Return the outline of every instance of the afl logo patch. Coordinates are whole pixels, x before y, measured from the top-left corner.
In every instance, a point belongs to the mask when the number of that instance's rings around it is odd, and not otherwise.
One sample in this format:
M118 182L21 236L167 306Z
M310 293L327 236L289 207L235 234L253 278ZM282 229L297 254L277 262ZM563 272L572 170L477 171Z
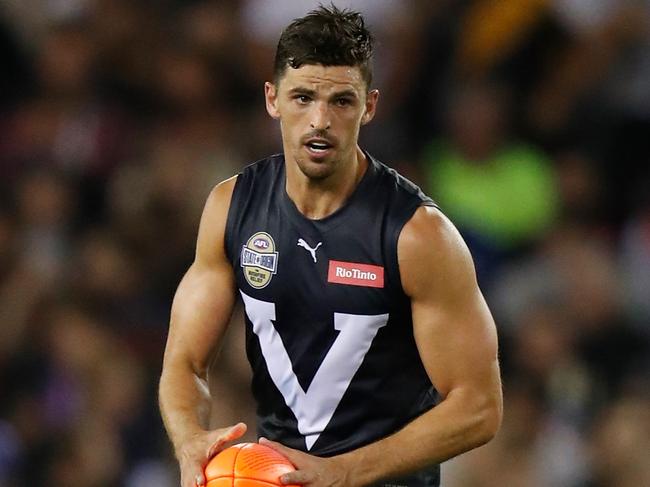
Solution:
M273 238L268 234L264 232L258 232L249 238L246 244L242 247L241 258L241 266L246 280L253 288L260 289L266 287L277 270L278 253L275 249L275 244Z

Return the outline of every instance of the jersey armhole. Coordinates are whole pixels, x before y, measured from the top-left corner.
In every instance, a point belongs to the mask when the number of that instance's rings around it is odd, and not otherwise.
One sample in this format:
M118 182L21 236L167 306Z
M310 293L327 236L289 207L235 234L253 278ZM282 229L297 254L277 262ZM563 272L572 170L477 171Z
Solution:
M235 224L237 217L236 213L238 208L236 201L242 180L242 175L241 173L236 176L235 184L231 195L224 234L224 249L228 260L232 263L234 263L233 251L231 237L233 233Z
M395 271L395 277L396 283L403 294L406 295L402 285L401 273L399 263L398 248L399 238L404 227L411 219L417 210L421 207L427 207L440 208L433 200L427 199L411 205L404 210L400 224L396 225L392 233L392 237L390 241L392 246L390 253L391 259L394 263L392 267Z

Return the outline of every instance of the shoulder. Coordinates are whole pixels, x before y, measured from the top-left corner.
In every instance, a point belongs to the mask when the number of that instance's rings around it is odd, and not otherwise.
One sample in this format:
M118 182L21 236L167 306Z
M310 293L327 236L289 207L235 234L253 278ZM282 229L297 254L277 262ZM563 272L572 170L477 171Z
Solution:
M407 295L411 295L420 291L423 285L426 289L433 290L438 287L452 288L456 286L462 287L474 284L476 279L472 258L468 248L459 232L453 224L436 206L420 206L402 229L398 241L398 258L402 282Z
M239 198L247 198L254 194L258 197L260 191L264 192L272 190L272 187L280 180L284 172L284 154L276 154L265 158L258 160L247 165L242 168L238 175L236 184L234 190L235 195L233 201L238 202Z
M221 182L214 187L207 198L202 214L198 232L196 254L196 262L215 263L225 252L224 246L225 230L232 196L239 177L234 176Z
M224 208L227 210L231 200L233 192L239 178L239 175L235 175L215 185L207 198L204 210L204 214L207 212L215 214L223 212Z
M237 186L248 180L270 173L276 173L285 160L283 154L275 154L251 163L243 167L241 171L236 175L217 184L212 190L206 203L206 210L211 210L216 211L228 206L232 200L233 194Z
M429 206L420 206L404 226L399 238L399 247L403 256L407 257L411 254L418 254L423 252L439 254L442 250L444 255L449 251L459 247L466 248L463 240L455 226L437 207Z
M274 173L280 170L284 164L284 154L278 153L255 161L245 166L240 173L241 176L246 177L270 173Z
M436 206L435 202L428 196L424 193L420 187L393 168L376 159L369 154L369 163L372 166L377 178L383 186L383 190L387 191L386 195L387 197L392 193L402 200L401 204L419 206L423 205Z

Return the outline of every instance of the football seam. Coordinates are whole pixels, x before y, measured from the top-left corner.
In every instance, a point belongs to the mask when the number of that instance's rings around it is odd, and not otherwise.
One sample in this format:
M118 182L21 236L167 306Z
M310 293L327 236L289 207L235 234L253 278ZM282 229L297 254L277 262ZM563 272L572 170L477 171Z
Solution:
M279 484L251 477L245 477L239 476L235 477L234 475L232 476L224 476L216 477L210 480L210 482L220 479L229 478L233 480L232 484L234 487L234 481L237 480L248 480L262 483L271 486L277 487L280 485Z
M237 467L237 461L238 457L242 451L245 447L246 446L241 446L237 451L234 458L232 469L232 478L231 487L234 487L235 483L235 474Z

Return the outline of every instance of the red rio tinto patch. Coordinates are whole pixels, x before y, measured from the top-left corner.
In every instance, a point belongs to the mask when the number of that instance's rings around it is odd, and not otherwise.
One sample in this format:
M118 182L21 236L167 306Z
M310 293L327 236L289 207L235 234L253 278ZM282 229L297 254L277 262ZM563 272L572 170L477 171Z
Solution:
M384 288L384 267L374 265L357 263L331 260L330 259L328 273L328 282L332 283L367 287Z

